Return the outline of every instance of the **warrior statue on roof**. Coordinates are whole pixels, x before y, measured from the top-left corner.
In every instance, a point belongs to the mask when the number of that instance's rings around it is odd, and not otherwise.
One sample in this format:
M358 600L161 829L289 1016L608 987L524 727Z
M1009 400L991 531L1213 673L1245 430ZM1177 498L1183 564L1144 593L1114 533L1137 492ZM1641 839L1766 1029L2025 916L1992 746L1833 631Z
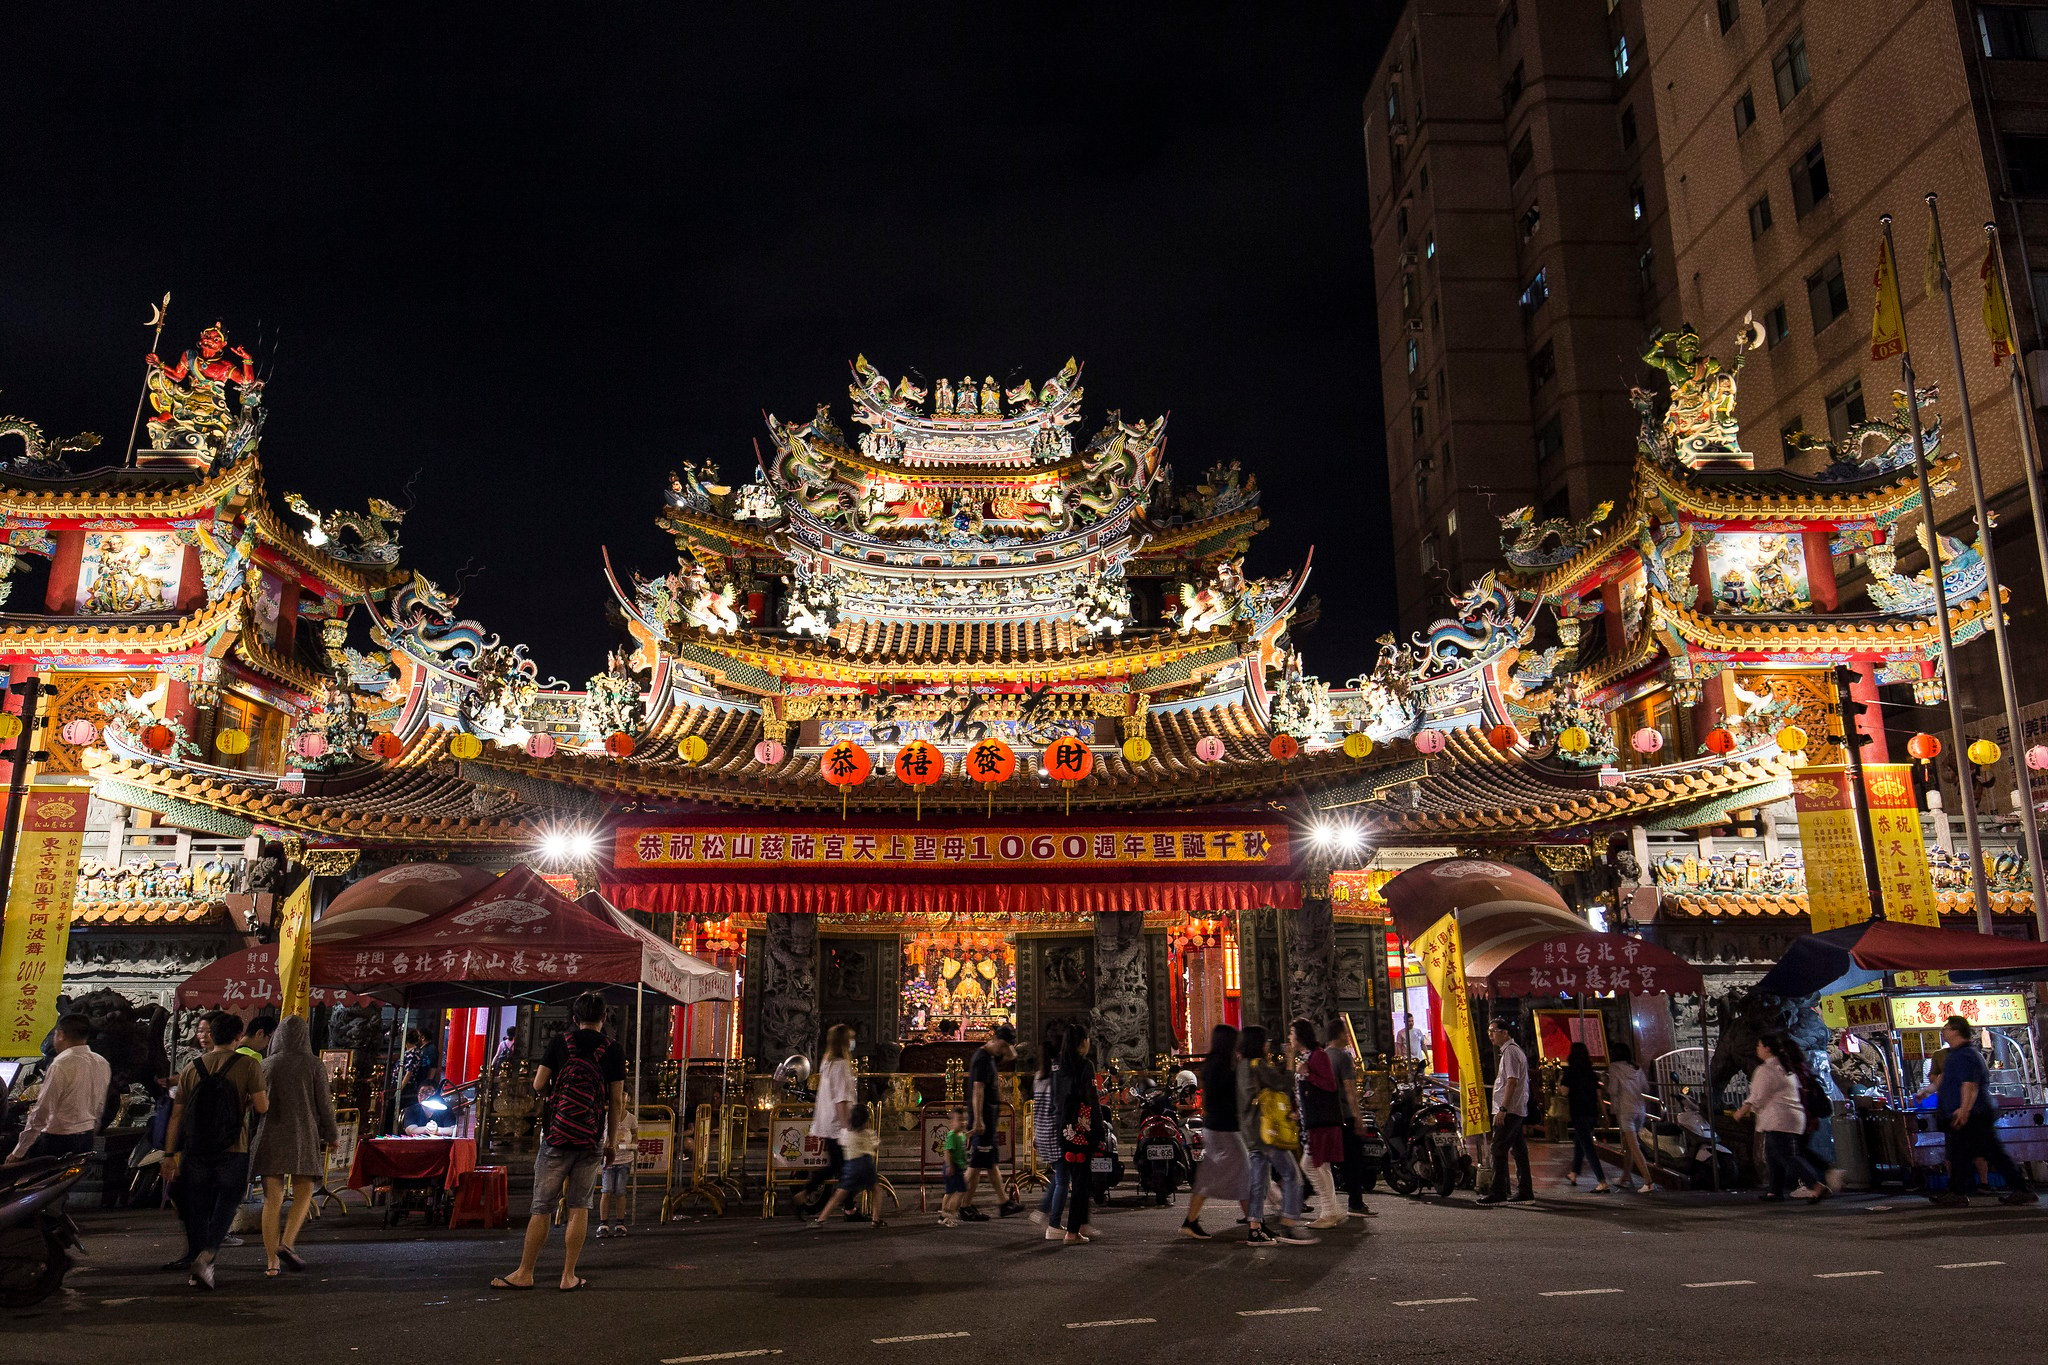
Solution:
M250 386L256 381L250 352L241 347L229 348L223 327L219 322L201 331L197 351L186 350L174 366L166 366L156 354L147 356L149 399L156 414L146 424L152 449L182 447L209 452L227 435L234 416L228 405L227 385Z
M1740 449L1740 433L1736 415L1737 376L1748 351L1761 343L1761 330L1752 320L1745 319L1734 360L1726 364L1703 353L1700 335L1688 324L1658 336L1642 359L1665 374L1670 386L1670 401L1661 426L1665 449L1685 463L1749 461L1750 457Z

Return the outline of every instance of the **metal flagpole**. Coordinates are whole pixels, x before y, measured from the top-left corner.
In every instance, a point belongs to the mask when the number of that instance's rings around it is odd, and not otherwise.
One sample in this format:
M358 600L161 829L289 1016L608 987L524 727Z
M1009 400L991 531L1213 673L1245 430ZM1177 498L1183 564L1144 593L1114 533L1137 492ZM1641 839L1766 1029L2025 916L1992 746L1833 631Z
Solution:
M2010 359L2010 386L2021 443L2022 458L2041 567L2043 591L2048 594L2048 517L2044 512L2033 409L2024 365L2016 345L2012 344L2011 293L1996 223L1983 224L1987 240L1986 285L1991 283L1990 271L1995 270ZM2048 898L2042 895L2041 846L2030 837L2029 861L2034 867L2034 907L2038 938L2048 942ZM2017 772L2024 774L2021 737L2016 730L2012 737ZM2031 779L2021 776L2025 807L2032 811Z
M1918 413L1919 399L1909 345L1905 343L1905 325L1902 307L1898 311L1901 371L1911 435L1929 568L1939 628L1941 678L1946 701L1967 840L1978 930L1988 934L1992 929L1990 905L1986 883L1972 774L1969 769L1953 664L1954 646L1934 499L1926 471L1925 439ZM1885 252L1893 266L1893 296L1896 305L1896 251L1890 214L1880 217Z
M1987 580L1991 623L2008 731L2009 756L2016 777L2023 830L2037 916L2048 899L2048 887L2041 864L2038 824L2023 754L2025 745L2001 582L1997 568L1992 523L1985 493L1964 362L1954 307L1953 286L1946 262L1936 194L1925 195L1930 215L1930 231L1955 368L1967 466ZM1980 923L1980 931L1989 932L1990 924ZM1962 774L1961 760L1968 755L1959 755L1958 772Z
M644 981L635 981L634 1046L635 1060L633 1074L632 1119L636 1138L642 1098L642 1080L646 1058L644 1019ZM626 1177L629 1208L629 1215L637 1220L637 1184L634 1178L633 1168L629 1166ZM637 1146L632 1158L637 1165Z
M146 365L144 386L139 394L122 463L124 467L133 465L136 453L135 442L138 434L141 414L148 390L148 371ZM153 357L158 354L162 332L166 323L171 294L167 290L160 304L153 306L153 315L147 324L155 327L150 353Z

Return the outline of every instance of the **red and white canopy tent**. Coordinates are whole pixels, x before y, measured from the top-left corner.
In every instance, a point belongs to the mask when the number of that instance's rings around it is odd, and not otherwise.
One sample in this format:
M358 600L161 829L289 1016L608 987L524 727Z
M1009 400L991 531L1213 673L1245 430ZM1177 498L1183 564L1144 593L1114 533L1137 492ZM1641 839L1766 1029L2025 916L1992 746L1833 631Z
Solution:
M200 1009L221 1009L245 1015L278 1008L281 1002L276 945L262 944L232 952L188 977L176 990L176 1007L181 1010ZM340 988L314 987L310 993L313 1005L375 1005L382 1002Z
M1587 921L1569 907L1555 887L1528 872L1492 859L1448 858L1421 863L1392 878L1382 891L1399 935L1412 942L1447 915L1456 915L1464 952L1466 977L1483 979L1523 949L1542 941L1587 932Z

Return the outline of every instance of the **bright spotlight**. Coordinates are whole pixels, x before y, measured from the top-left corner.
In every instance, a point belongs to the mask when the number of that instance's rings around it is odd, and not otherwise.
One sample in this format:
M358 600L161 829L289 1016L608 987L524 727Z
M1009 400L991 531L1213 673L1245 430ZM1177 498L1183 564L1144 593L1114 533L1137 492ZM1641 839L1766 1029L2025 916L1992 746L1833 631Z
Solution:
M1343 829L1338 838L1339 845L1342 850L1348 853L1359 851L1363 843L1363 836L1360 830L1354 826Z
M559 861L570 855L571 838L568 834L558 831L553 831L544 835L541 842L541 853L551 861Z
M567 839L569 856L578 859L585 859L595 854L597 843L594 835L586 830L573 832Z
M1328 823L1318 822L1311 831L1311 841L1318 848L1327 848L1331 843L1333 836L1333 829Z

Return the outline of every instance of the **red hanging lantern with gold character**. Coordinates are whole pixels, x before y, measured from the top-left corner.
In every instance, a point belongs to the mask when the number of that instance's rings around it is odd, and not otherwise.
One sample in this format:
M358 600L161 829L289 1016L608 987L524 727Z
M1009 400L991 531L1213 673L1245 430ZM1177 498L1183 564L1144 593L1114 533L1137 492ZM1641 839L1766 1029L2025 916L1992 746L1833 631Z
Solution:
M604 747L607 754L613 757L622 759L629 756L635 751L636 745L631 735L622 731L609 734L604 741Z
M166 725L158 721L144 728L141 735L142 743L153 752L161 753L169 750L174 740L173 731Z
M1730 731L1723 727L1715 727L1707 732L1704 738L1704 743L1709 752L1718 755L1725 755L1732 752L1736 746L1736 740Z
M1292 735L1276 734L1270 738L1268 748L1272 757L1283 762L1290 760L1298 755L1300 748L1298 741Z
M371 752L378 758L389 761L399 758L404 752L404 742L396 735L389 732L383 732L376 735L370 743Z
M1491 728L1487 737L1492 747L1503 752L1511 750L1521 743L1521 734L1515 726L1508 724L1500 724Z
M1942 740L1935 735L1923 732L1915 734L1907 743L1908 752L1913 758L1922 762L1928 762L1938 757L1943 750Z

